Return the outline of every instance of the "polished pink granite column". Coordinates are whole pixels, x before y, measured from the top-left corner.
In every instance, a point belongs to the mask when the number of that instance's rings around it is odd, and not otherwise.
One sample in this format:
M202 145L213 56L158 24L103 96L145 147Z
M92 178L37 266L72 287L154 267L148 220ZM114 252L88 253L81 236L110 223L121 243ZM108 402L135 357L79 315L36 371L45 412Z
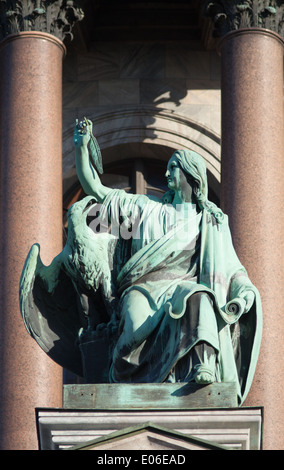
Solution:
M240 30L228 34L221 42L220 49L222 61L222 205L224 210L229 216L234 245L241 261L247 269L250 277L259 290L262 298L264 322L263 337L260 356L252 388L244 406L264 406L264 449L284 449L284 305L283 301L284 283L284 200L283 89L283 39L270 30L256 29Z
M35 415L35 407L52 407L61 406L62 388L62 370L40 348L27 332L20 314L18 297L19 281L25 259L32 244L37 241L41 246L42 261L47 265L62 249L62 74L62 60L65 49L60 40L48 34L37 32L25 32L7 37L0 45L0 100L1 210L1 218L0 341L0 449L38 449Z

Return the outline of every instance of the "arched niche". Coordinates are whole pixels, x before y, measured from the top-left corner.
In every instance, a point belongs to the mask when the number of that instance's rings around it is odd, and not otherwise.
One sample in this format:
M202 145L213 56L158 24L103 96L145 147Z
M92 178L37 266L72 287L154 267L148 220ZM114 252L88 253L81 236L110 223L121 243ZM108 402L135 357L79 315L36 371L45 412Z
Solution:
M105 184L130 190L136 192L147 192L147 187L155 187L155 177L157 181L156 186L163 189L166 164L175 149L187 149L196 151L205 159L208 171L209 197L218 204L220 180L220 137L212 131L184 115L179 115L170 111L151 107L137 108L130 108L117 110L110 113L86 115L93 123L93 132L99 143L102 152ZM74 166L73 127L66 130L63 135L63 145L64 205L65 209L82 194ZM127 175L130 183L126 184L121 177Z

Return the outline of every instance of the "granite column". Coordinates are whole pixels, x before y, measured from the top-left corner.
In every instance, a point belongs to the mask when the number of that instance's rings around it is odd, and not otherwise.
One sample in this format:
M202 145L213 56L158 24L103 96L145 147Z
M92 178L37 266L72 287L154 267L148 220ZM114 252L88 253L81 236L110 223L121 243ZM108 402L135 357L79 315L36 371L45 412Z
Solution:
M283 395L284 373L284 312L282 299L284 282L284 218L282 212L284 205L284 148L283 133L284 127L283 104L283 40L279 35L267 29L257 28L247 28L230 32L223 37L220 46L222 62L222 207L229 216L234 246L241 261L247 269L251 279L258 288L262 298L264 323L262 345L256 373L251 390L244 406L264 406L264 449L284 449L284 406Z
M0 88L1 198L1 282L0 375L0 449L37 449L37 440L34 409L39 406L60 406L62 394L62 369L51 361L48 357L28 335L19 311L18 291L21 272L24 262L32 243L36 242L40 243L43 262L48 265L54 256L62 250L62 115L62 60L65 49L62 42L50 34L38 32L22 32L9 36L0 43L0 63L1 71Z

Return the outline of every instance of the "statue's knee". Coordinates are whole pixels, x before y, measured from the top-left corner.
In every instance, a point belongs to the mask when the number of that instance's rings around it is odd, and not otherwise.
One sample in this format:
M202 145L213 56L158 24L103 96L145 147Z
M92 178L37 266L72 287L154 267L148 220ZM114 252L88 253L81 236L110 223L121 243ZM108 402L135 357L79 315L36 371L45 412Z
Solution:
M125 321L129 320L134 325L141 325L152 313L147 297L141 292L135 289L133 289L126 295L123 301L122 308L122 317Z
M133 289L134 290L130 290L124 298L124 302L123 300L124 305L130 305L134 307L139 308L139 306L143 305L143 306L147 305L148 307L149 303L147 297L141 292L139 290Z

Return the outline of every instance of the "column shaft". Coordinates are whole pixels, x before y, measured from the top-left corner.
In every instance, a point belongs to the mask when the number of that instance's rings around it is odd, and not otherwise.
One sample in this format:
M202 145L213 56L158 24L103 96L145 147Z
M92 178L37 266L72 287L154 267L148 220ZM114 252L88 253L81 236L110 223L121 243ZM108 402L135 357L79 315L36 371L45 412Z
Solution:
M41 246L42 261L47 265L62 249L62 61L64 46L59 40L48 34L37 32L23 32L9 37L0 44L0 104L1 208L1 267L0 294L1 298L0 359L0 449L38 449L35 416L35 408L61 406L62 388L62 371L40 348L27 332L20 314L18 297L19 281L25 259L32 244L37 241Z
M284 449L284 427L283 423L284 409L283 391L284 375L284 316L282 295L284 283L284 218L282 212L284 205L283 85L283 41L278 35L268 30L252 28L229 33L221 42L222 72L222 205L225 212L229 215L234 245L241 261L247 269L250 277L260 291L263 305L264 325L261 351L253 386L244 405L251 406L264 406L264 448Z

